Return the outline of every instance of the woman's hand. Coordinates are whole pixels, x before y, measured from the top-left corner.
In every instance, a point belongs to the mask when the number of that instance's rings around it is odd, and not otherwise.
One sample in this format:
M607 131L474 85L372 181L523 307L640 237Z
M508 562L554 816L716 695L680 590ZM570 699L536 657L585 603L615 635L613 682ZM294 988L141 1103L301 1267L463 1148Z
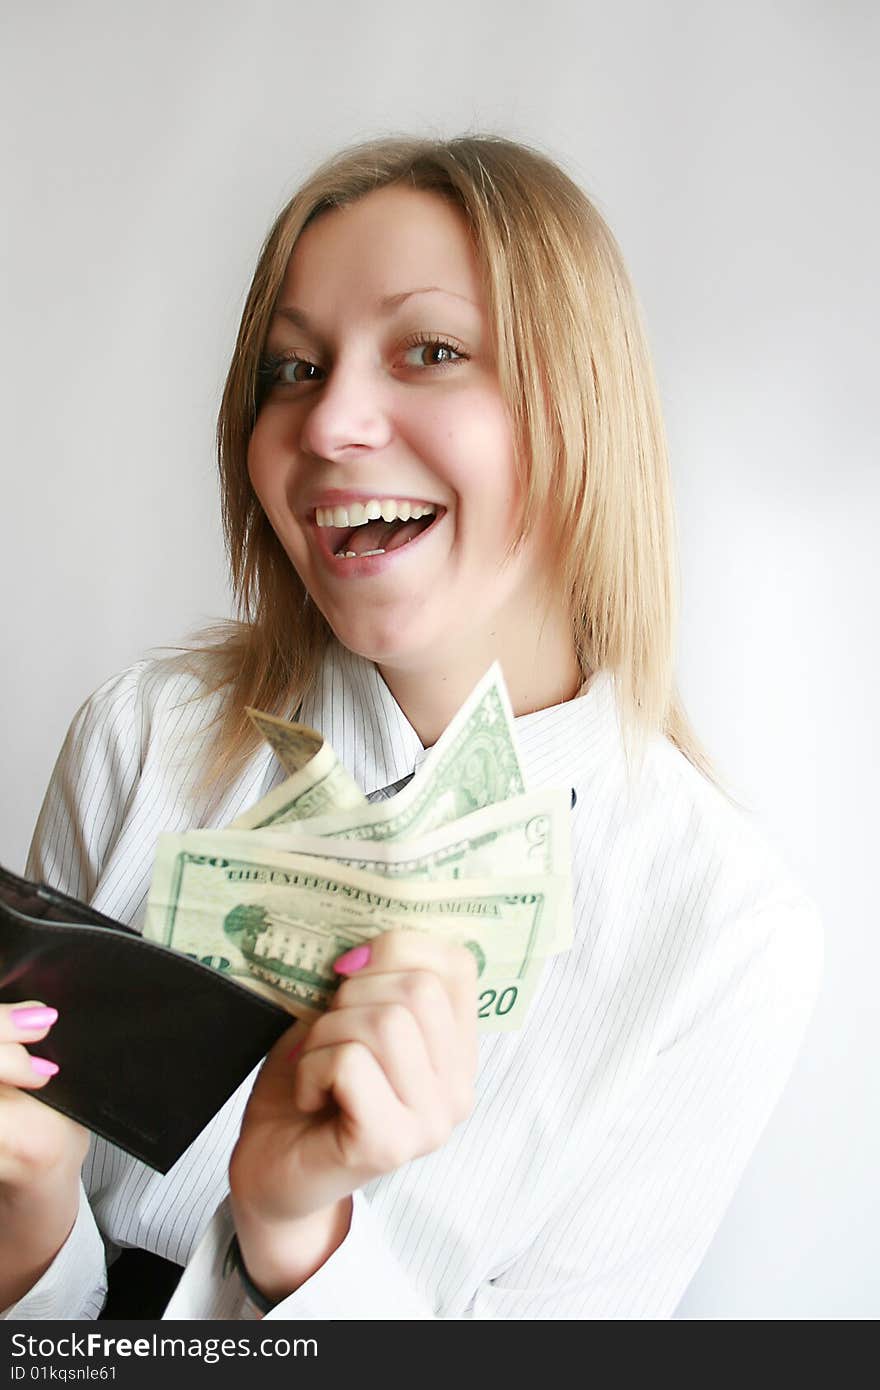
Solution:
M441 1146L472 1109L477 1056L477 973L474 959L468 950L417 932L390 931L341 957L336 966L346 976L329 1009L307 1031L301 1023L285 1033L269 1054L253 1088L230 1165L231 1203L241 1249L250 1278L270 1297L281 1299L309 1277L344 1239L350 1220L350 1194L365 1183Z
M29 1053L24 1044L36 1043L47 1035L58 1014L37 1000L13 1005L0 1005L0 1308L7 1308L33 1286L64 1243L75 1220L78 1207L80 1169L89 1145L89 1132L64 1115L26 1094L46 1086L58 1067Z

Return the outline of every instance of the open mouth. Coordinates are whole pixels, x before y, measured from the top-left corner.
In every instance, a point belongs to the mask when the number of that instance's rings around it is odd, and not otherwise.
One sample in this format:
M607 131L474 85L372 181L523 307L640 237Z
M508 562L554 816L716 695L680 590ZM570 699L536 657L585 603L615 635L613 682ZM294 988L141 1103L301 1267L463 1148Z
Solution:
M407 521L399 519L387 522L380 518L355 526L317 528L321 547L337 558L357 558L386 553L402 548L436 524L445 514L446 508L438 507L434 514Z

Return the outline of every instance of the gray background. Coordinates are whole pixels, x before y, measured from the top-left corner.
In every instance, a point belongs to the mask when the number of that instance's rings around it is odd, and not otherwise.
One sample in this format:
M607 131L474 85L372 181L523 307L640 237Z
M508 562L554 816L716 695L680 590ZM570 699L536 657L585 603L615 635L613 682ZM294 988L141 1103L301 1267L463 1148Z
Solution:
M876 989L880 959L872 865L878 817L867 774L880 768L877 739L877 280L876 87L880 26L874 3L458 3L179 3L7 3L0 18L0 131L4 201L0 351L4 437L3 649L0 862L20 871L50 770L74 710L107 675L229 609L212 446L219 395L257 251L274 215L316 161L365 135L489 130L541 146L583 185L618 236L644 306L666 410L681 536L683 603L679 671L688 709L735 794L747 801L821 904L827 931L823 993L793 1078L678 1314L683 1319L875 1318L880 1313Z

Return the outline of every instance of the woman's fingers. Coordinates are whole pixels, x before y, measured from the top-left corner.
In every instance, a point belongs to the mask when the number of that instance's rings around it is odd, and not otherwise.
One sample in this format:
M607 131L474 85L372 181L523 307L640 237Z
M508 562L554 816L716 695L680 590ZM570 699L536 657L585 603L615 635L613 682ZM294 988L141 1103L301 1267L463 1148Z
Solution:
M45 1037L57 1018L57 1011L37 1001L27 1001L21 1004L0 1006L0 1084L36 1090L44 1085L60 1070L55 1063L38 1055L32 1055L24 1045L38 1041Z
M295 1088L296 1104L306 1113L316 1112L327 1104L327 1076L334 1074L325 1057L316 1065L318 1054L354 1043L366 1048L381 1068L391 1088L402 1105L416 1109L437 1102L436 1097L442 1093L442 1082L432 1064L419 1022L404 1004L392 1000L341 1009L325 1014L311 1029L297 1061Z
M344 1110L344 1095L355 1094L347 1069L365 1065L363 1051L370 1055L391 1092L408 1116L405 1125L417 1132L420 1153L442 1143L454 1126L468 1114L473 1102L473 1077L476 1060L476 967L471 955L463 948L413 932L388 932L347 953L336 963L344 977L328 1011L311 1027L296 1061L295 1101L302 1113L319 1113L333 1100ZM375 1116L368 1125L372 1138L379 1134ZM396 1153L408 1145L395 1142Z
M321 1019L319 1033L315 1035L315 1046L325 1042L324 1030L333 1028L332 1037L338 1041L342 1039L338 1031L338 1017L352 1010L389 1005L408 1010L421 1030L426 1050L435 1074L444 1076L455 1059L456 1050L461 1051L461 1034L448 991L444 983L433 971L422 969L366 975L358 974L344 980L334 996L331 1008Z
M453 1110L462 1119L473 1105L473 1082L478 1060L477 1017L477 967L473 954L463 946L419 932L396 929L382 934L336 961L336 968L345 976L325 1017L316 1024L312 1034L317 1044L324 1020L355 1005L402 1006L417 1020L433 1070L442 1081Z
M350 956L365 950L369 952L366 962L353 973L360 975L418 969L431 970L444 979L457 1001L468 991L473 992L473 1003L476 1001L477 968L475 958L466 947L440 939L425 932L396 929L385 932L345 955ZM337 963L344 967L345 956Z
M384 1070L370 1049L358 1041L305 1053L297 1065L295 1087L298 1105L301 1090L332 1097L339 1110L314 1126L302 1136L307 1147L314 1145L316 1161L330 1144L331 1154L324 1153L322 1162L337 1161L354 1175L358 1185L369 1178L393 1170L414 1157L434 1150L447 1138L451 1127L440 1106L424 1105L417 1111L401 1103Z
M0 1084L27 1089L37 1089L45 1085L59 1070L58 1066L48 1059L31 1055L24 1046L13 1044L0 1045Z
M387 973L432 971L444 985L456 1020L459 1039L467 1051L469 1066L477 1067L477 968L475 958L466 947L433 937L426 933L402 930L392 930L374 938L356 953L369 952L368 960L353 973L342 971L348 979L366 979ZM345 956L336 965L345 967Z
M12 1005L0 1005L0 1043L11 1042L17 1043L35 1041L45 1036L58 1017L57 1011L39 1001L27 1001Z

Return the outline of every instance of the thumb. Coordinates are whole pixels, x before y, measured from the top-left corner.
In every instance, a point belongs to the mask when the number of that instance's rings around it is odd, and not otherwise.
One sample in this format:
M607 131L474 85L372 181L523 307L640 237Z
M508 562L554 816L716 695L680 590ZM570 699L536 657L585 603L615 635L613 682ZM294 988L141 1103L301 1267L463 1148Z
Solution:
M277 1040L266 1056L254 1084L251 1095L253 1100L269 1105L290 1102L296 1059L312 1024L297 1019Z

